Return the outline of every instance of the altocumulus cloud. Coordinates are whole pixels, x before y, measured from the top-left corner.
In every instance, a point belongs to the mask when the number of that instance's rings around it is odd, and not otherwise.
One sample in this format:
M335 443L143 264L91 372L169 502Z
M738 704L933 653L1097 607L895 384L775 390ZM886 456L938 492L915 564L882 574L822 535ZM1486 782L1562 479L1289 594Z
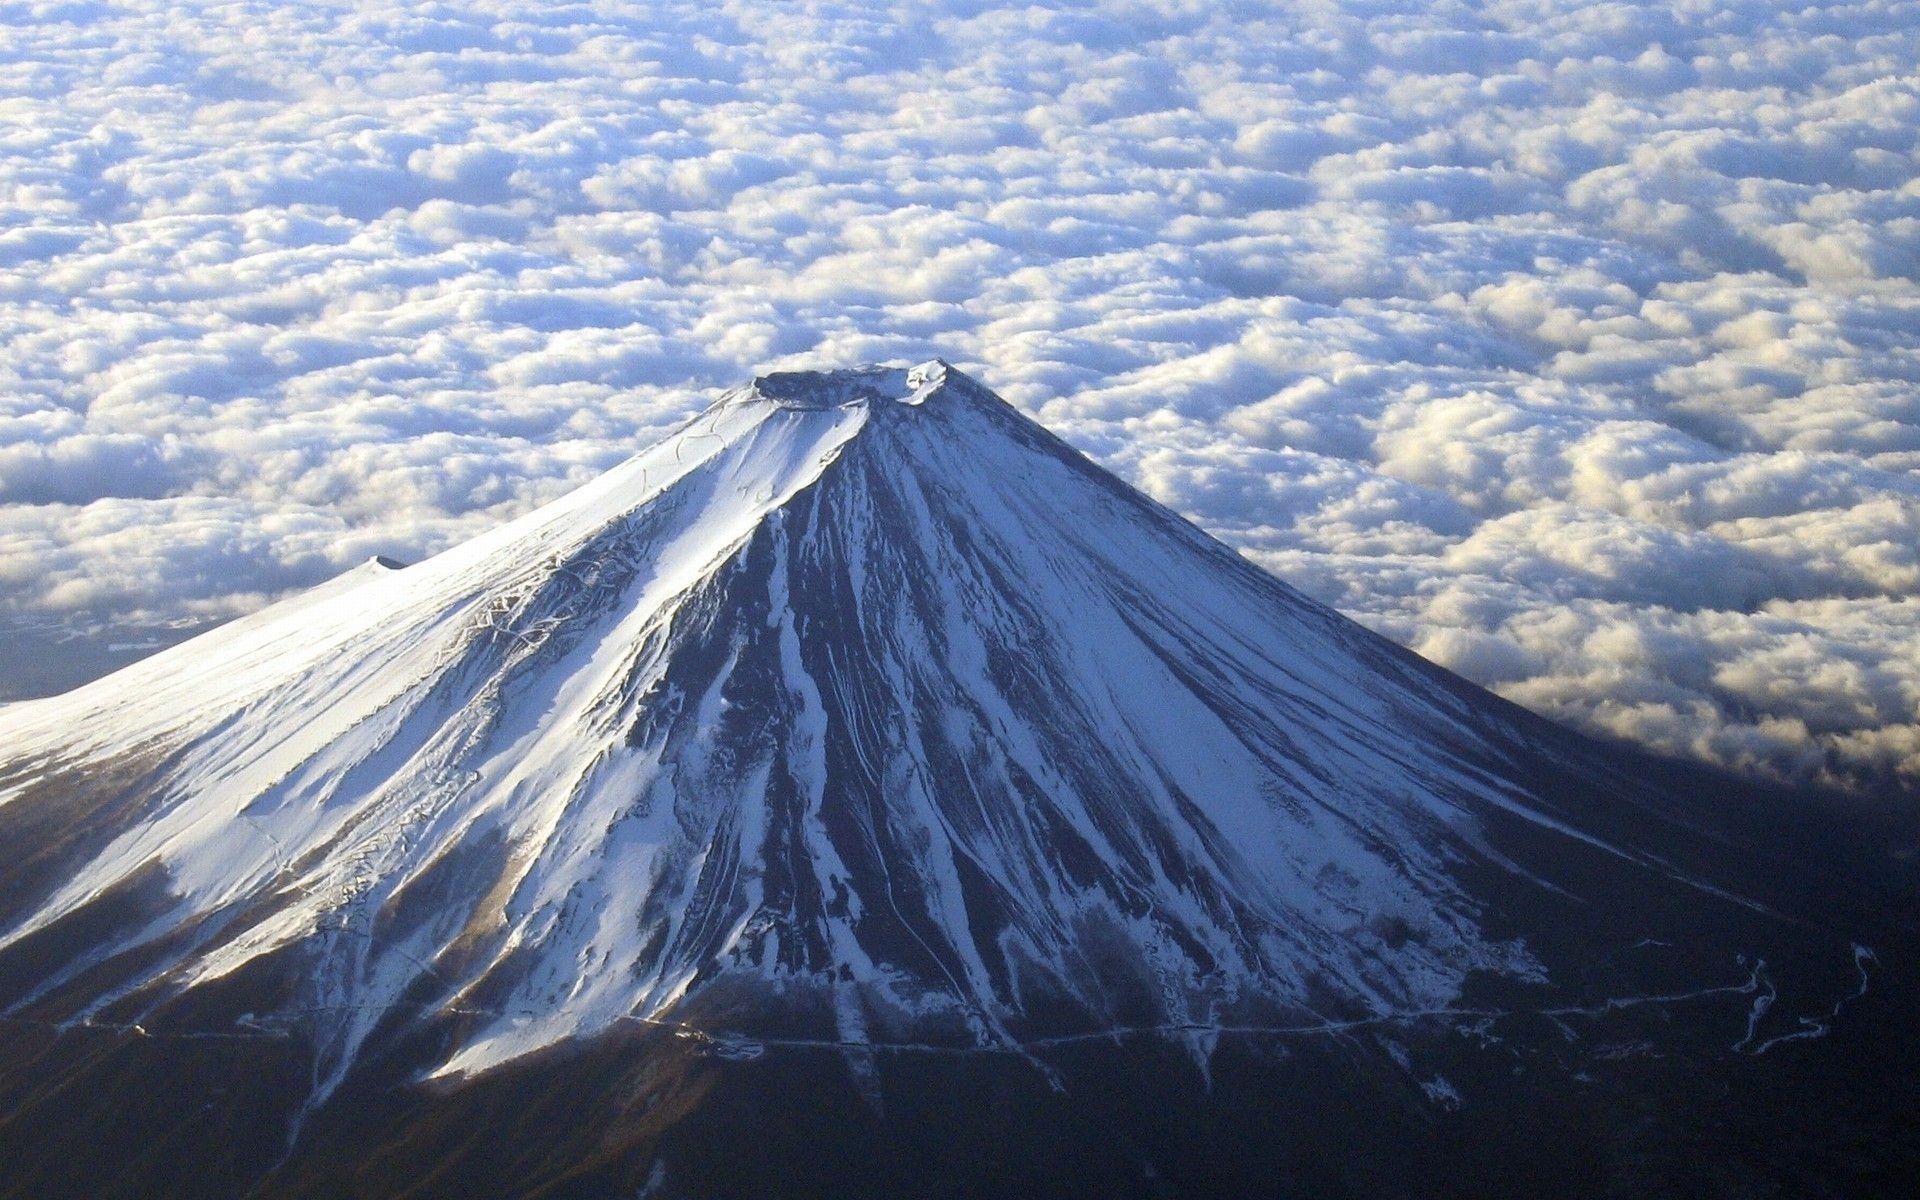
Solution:
M929 4L181 4L78 1L0 5L0 607L10 694L67 684L160 640L322 579L372 552L421 556L590 478L753 369L946 354L1093 454L1312 593L1513 699L1589 728L1767 775L1895 788L1920 779L1920 59L1920 5L1899 0L1828 3L1128 3L1001 9L960 0Z

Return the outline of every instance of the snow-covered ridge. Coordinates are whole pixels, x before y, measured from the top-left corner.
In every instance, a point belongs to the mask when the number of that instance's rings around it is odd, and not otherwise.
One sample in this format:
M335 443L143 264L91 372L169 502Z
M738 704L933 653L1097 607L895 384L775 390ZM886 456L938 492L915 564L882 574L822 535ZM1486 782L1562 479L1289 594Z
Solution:
M132 1021L262 971L291 981L298 998L249 1022L312 1022L323 1096L383 1027L457 1018L440 1072L472 1072L627 1021L683 1020L708 996L754 997L744 1019L858 1043L881 1031L962 1045L1012 1043L1036 1012L1073 1012L1090 1029L1142 1011L1173 1025L1336 1010L1353 1017L1444 1008L1470 973L1538 974L1525 944L1485 933L1463 864L1531 875L1488 845L1481 819L1496 811L1573 842L1599 844L1536 805L1512 763L1526 738L1464 687L1281 585L1072 452L960 372L940 364L762 376L598 481L488 534L400 571L378 562L64 696L0 710L0 808L69 804L92 831L0 914L0 951L136 902L15 1004Z
M147 719L169 723L209 702L216 709L254 678L277 684L279 673L321 659L356 637L371 636L395 619L424 636L416 621L440 627L448 611L505 603L504 593L552 571L552 560L583 544L607 525L666 495L707 466L739 479L747 464L766 473L747 496L745 484L705 506L703 525L690 533L720 537L707 548L718 555L765 509L811 480L841 439L857 431L863 414L848 411L782 438L775 462L765 441L738 448L739 458L725 456L783 404L751 387L734 392L664 441L567 496L387 579L394 566L377 558L309 591L205 634L63 696L19 704L5 732L19 739L11 745L31 749L35 724L60 739L78 722L91 737L117 740L122 747L140 740ZM126 726L97 720L101 712L131 718Z

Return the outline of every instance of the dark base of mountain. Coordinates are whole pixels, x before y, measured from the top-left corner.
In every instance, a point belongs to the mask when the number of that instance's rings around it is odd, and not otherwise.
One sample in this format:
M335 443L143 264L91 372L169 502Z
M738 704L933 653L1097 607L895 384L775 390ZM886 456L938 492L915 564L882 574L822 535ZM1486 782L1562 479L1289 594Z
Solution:
M1754 997L1741 991L1587 1017L1531 1015L1435 1020L1315 1032L1221 1034L1203 1075L1187 1037L1126 1036L1013 1053L760 1047L759 1057L656 1029L598 1040L449 1087L409 1083L400 1071L362 1071L306 1122L289 1154L287 1100L308 1086L308 1059L292 1040L180 1038L99 1030L52 1031L14 1023L0 1033L0 1196L131 1198L684 1197L1586 1197L1909 1197L1920 1178L1920 1073L1889 1048L1914 1045L1916 995L1884 977L1821 1038L1779 1044L1763 1055L1736 1052Z
M1553 862L1557 893L1502 870L1471 874L1490 933L1523 937L1547 970L1539 982L1478 976L1445 1014L1379 1021L1334 1006L1232 1031L1141 1029L1151 1014L1052 1012L1027 1021L1020 1050L903 1045L861 1050L798 1042L834 1034L711 988L672 1013L680 1028L641 1025L530 1056L464 1082L420 1082L465 1032L449 1022L394 1020L325 1103L307 1114L317 1057L298 1029L267 1030L250 1021L298 979L293 960L76 1027L83 986L27 1004L20 989L99 936L82 913L0 956L0 1134L0 1200L88 1197L98 1200L351 1200L665 1197L934 1198L1296 1197L1318 1199L1912 1197L1920 1184L1920 941L1909 823L1743 787L1674 768L1670 793L1716 814L1724 844L1670 825L1660 844L1674 862L1717 866L1763 908L1726 900L1517 819L1488 815L1490 844L1515 862ZM1873 948L1850 954L1840 928ZM1564 788L1569 810L1597 814Z

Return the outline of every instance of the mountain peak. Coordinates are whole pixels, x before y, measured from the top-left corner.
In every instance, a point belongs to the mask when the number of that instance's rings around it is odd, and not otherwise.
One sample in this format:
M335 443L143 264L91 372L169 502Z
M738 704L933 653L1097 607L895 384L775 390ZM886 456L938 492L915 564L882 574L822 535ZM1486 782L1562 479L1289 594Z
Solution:
M942 359L936 358L908 367L880 364L868 364L848 368L770 372L756 377L746 390L749 396L770 401L783 409L814 410L888 401L917 407L955 383L964 382L974 391L982 391L979 385Z

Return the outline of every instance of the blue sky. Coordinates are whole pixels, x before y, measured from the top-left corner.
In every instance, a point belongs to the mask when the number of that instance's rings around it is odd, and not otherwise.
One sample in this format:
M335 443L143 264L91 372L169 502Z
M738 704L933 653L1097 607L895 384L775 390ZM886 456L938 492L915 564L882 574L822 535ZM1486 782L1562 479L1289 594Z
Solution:
M167 4L136 1L0 6L0 696L64 687L161 641L327 577L374 553L419 558L581 483L757 369L947 356L1123 475L1315 595L1511 698L1584 727L1765 774L1888 783L1920 778L1920 54L1920 7L1912 3L1109 3L1005 9L979 4Z

